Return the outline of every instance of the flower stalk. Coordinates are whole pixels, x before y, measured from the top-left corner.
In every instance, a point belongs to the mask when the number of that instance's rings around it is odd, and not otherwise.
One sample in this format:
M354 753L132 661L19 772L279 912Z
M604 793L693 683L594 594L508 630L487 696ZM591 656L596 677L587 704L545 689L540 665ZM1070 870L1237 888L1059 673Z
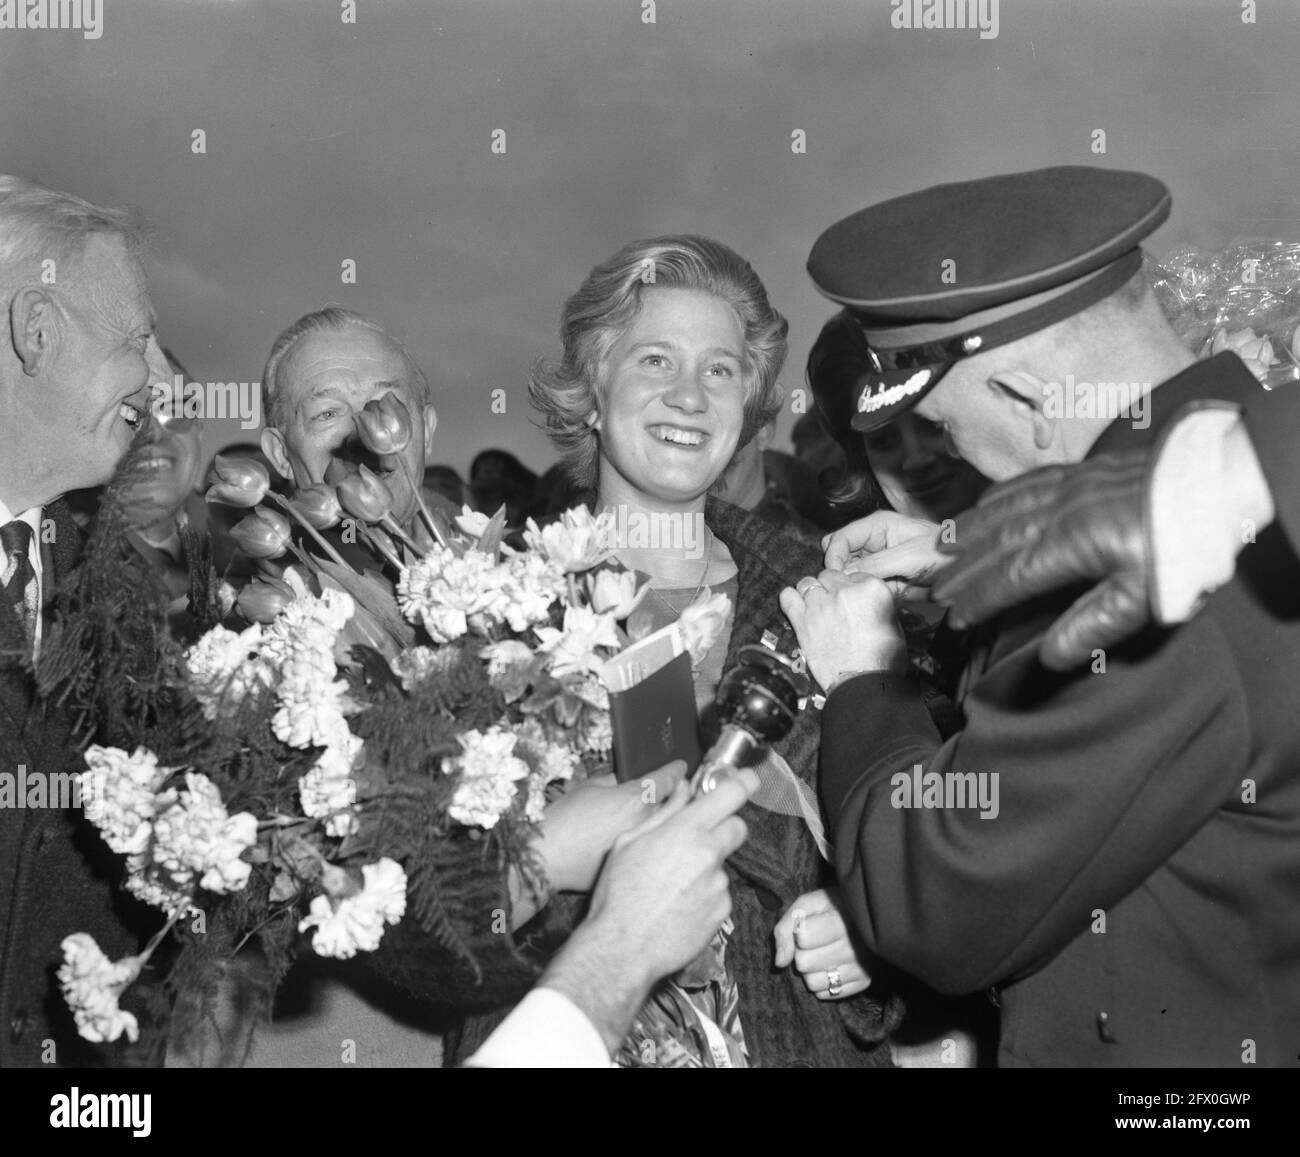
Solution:
M321 548L333 561L349 570L355 570L342 557L339 553L320 533L294 505L290 500L274 492L269 492L266 496L272 499L304 528Z

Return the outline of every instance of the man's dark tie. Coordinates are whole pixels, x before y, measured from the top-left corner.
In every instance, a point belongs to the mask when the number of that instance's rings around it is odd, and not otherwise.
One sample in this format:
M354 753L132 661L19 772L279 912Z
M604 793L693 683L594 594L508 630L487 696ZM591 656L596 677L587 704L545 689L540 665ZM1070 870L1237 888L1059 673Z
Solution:
M0 542L7 560L5 571L10 575L4 585L7 600L22 620L26 620L26 592L35 575L29 556L32 530L29 524L20 520L14 520L0 527Z

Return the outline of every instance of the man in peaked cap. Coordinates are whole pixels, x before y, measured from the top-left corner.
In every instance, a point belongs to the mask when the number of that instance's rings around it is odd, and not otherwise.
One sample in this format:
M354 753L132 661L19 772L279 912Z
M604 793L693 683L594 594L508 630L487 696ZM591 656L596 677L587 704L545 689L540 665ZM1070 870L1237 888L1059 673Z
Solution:
M826 571L781 595L814 675L826 690L820 790L835 835L836 865L855 926L877 953L945 992L988 991L1001 1007L1003 1065L1176 1066L1296 1065L1300 1058L1300 729L1294 724L1300 673L1300 591L1291 579L1297 560L1280 527L1267 528L1194 620L1174 631L1151 626L1069 673L1046 669L1038 657L1043 632L1086 586L1039 598L1002 615L977 634L962 688L963 730L941 740L909 676L889 585L925 586L939 566L939 527L880 513L830 537ZM1158 444L1175 413L1191 403L1230 423L1261 386L1232 353L1195 362L1165 321L1142 272L1139 243L1169 215L1169 192L1144 174L1083 168L1058 168L935 187L862 210L831 227L814 245L808 268L819 289L858 318L876 359L859 395L856 425L867 430L907 407L944 426L957 452L997 482L1030 470Z

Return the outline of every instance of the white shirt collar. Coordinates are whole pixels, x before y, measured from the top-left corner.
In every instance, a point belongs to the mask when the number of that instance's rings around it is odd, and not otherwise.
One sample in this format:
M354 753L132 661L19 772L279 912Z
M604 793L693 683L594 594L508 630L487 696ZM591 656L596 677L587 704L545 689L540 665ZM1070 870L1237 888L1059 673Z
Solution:
M27 523L33 532L29 547L29 559L37 576L38 582L42 578L41 537L43 518L43 506L35 506L16 514L12 513L4 502L0 499L0 527L16 519Z
M43 518L43 507L39 506L32 507L16 515L12 514L6 504L0 499L0 527L16 518L27 523L33 530L28 549L29 561L33 569L36 581L36 605L39 609L44 604L44 587L41 542L41 537ZM35 616L33 636L33 657L39 656L43 633L42 614L38 612ZM0 566L7 567L7 559Z

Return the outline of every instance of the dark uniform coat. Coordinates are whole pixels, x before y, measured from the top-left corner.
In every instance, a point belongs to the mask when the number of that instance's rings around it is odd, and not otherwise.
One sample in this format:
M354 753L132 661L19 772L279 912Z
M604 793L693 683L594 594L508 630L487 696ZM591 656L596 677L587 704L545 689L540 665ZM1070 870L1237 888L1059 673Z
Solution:
M824 711L821 788L836 840L836 862L856 924L879 954L946 992L995 991L1002 1010L1002 1065L1187 1066L1296 1065L1300 1060L1300 576L1295 549L1296 499L1291 497L1279 520L1241 554L1235 579L1215 593L1197 618L1173 631L1150 628L1081 670L1059 675L1040 666L1036 648L1046 628L1080 590L1036 600L992 623L966 674L963 729L942 744L908 679L881 673L861 675L835 690ZM1152 391L1149 429L1139 430L1124 418L1105 429L1089 456L1150 444L1173 412L1194 398L1257 402L1263 390L1234 354L1198 362ZM999 814L985 820L978 809L893 807L891 777L918 763L928 772L987 773L999 777ZM1300 493L1293 438L1286 454L1276 433L1259 452L1276 485L1288 470L1292 496Z
M1273 496L1277 519L1295 552L1300 556L1300 452L1300 387L1290 386L1268 392L1257 392L1246 399L1243 407L1248 431Z

